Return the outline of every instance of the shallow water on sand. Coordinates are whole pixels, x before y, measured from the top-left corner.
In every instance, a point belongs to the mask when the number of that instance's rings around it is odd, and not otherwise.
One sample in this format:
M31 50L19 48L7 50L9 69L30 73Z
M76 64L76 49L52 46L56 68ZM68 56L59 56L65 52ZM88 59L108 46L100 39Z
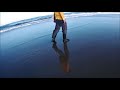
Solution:
M26 27L21 28L8 32L1 34L1 50L0 71L0 77L29 77L33 78L42 77L40 78L48 77L69 78L69 77L76 78L109 78L120 77L120 58L118 54L120 53L120 20L120 16L108 15L101 15L97 16L83 17L76 18L72 18L67 20L68 26L68 37L71 41L65 44L62 41L62 32L60 31L56 39L57 43L53 44L51 41L51 35L54 28L54 23L52 22L47 22L42 24L38 24Z

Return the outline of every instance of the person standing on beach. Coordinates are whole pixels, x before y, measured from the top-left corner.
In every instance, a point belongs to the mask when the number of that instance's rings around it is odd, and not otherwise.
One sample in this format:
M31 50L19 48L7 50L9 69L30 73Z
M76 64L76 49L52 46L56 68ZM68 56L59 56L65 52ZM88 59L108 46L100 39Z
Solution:
M57 35L58 31L59 33L60 27L62 27L63 39L63 41L64 43L69 41L70 40L66 38L67 32L67 24L65 19L64 14L63 12L54 12L54 21L56 24L54 31L53 29L52 38L52 42L56 42L55 39Z

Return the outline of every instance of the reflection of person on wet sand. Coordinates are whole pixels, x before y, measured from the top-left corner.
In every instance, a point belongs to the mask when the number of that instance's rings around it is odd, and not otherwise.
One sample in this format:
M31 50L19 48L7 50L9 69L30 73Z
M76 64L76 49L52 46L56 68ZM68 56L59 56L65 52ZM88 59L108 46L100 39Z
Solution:
M64 71L67 72L71 71L70 70L69 63L68 64L69 58L69 51L67 45L67 43L64 43L64 53L61 51L63 50L61 50L57 47L56 43L53 43L53 48L55 51L59 56L60 62Z

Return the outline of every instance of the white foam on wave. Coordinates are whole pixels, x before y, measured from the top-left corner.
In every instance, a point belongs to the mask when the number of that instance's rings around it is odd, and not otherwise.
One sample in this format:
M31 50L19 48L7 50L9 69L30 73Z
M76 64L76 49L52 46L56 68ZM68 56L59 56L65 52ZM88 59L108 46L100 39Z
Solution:
M47 21L49 20L37 20L39 21L34 21L22 24L14 26L12 26L8 28L1 30L0 29L0 33L7 32L15 29L22 28L23 27L32 25L42 23Z
M74 17L87 16L92 16L98 14L96 13L73 13L69 15L65 15L66 17L67 18Z
M120 12L88 12L90 13L86 12L87 13L83 12L79 12L81 13L77 12L77 13L73 12L69 12L67 13L66 11L65 16L67 18L74 18L82 16L87 17L87 16L91 16L101 14L119 14L120 16ZM10 27L3 30L0 30L0 33L6 32L11 30L23 27L35 24L40 23L44 21L47 21L45 20L37 20L39 21L34 21L23 24ZM53 17L49 19L50 20L54 19L53 18ZM47 18L47 20L48 20L48 19Z

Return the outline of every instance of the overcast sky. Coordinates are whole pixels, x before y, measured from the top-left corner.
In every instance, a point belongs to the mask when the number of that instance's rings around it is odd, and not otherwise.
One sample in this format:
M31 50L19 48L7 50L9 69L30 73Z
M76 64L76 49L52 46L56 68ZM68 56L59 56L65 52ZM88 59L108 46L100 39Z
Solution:
M10 23L22 20L31 18L41 16L52 14L54 13L52 12L0 12L0 26Z

